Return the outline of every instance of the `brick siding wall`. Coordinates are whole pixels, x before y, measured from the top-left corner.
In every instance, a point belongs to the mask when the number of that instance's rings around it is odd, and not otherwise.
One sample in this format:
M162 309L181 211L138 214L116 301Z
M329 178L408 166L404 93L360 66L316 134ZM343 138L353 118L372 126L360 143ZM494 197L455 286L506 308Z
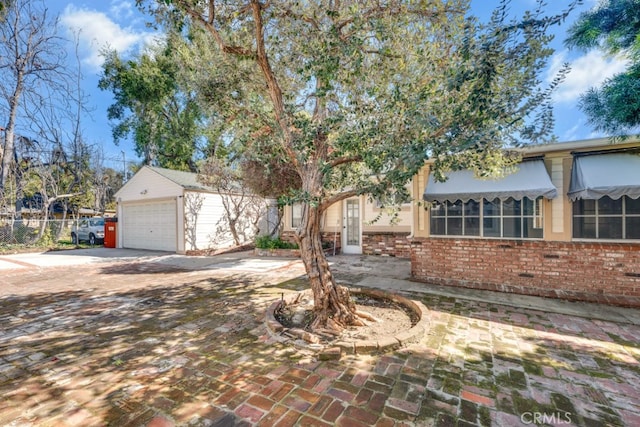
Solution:
M574 300L597 302L625 306L640 307L640 244L622 243L596 243L439 238L416 239L411 241L411 262L413 278L430 283Z
M362 238L362 244L363 254L368 255L383 255L409 259L411 255L411 241L408 239L409 233L375 232L364 232ZM336 255L341 253L341 233L325 232L322 236L322 240L328 244L333 248L334 239L337 245L336 250ZM295 243L293 232L287 231L282 233L281 239L290 242Z
M362 237L363 241L362 246L363 254L370 255L380 255L393 256L401 258L410 258L411 254L411 241L408 239L409 233L375 232L365 232Z

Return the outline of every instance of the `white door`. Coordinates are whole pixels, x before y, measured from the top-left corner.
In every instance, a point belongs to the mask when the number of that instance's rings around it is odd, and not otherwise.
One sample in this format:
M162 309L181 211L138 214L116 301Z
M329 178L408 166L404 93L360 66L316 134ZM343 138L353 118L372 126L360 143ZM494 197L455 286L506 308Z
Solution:
M136 204L127 204L123 206L123 217L119 222L119 226L123 227L122 231L123 247L128 248L168 251L174 252L177 251L177 222L176 203L174 199L167 201L155 202Z
M357 197L352 199L348 199L344 201L342 244L342 252L346 254L362 254L361 237L361 226L360 201Z

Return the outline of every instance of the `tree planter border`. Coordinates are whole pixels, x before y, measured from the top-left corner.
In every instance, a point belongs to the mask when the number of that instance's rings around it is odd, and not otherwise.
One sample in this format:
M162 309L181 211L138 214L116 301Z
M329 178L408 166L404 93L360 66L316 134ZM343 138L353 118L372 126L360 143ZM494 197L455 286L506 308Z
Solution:
M400 348L419 341L425 334L430 324L427 307L419 301L414 301L399 295L378 290L361 288L350 288L351 295L361 295L381 299L386 299L399 304L412 311L418 320L411 328L393 335L380 336L375 340L361 340L337 341L324 345L319 343L318 337L307 331L297 328L286 328L276 319L275 314L282 304L289 304L296 300L300 295L312 294L310 290L288 294L271 304L266 311L265 324L270 334L279 336L286 335L295 338L294 344L318 350L320 359L339 359L342 354L371 354L382 353Z
M264 257L271 257L294 258L301 258L301 254L300 249L269 249L255 248L253 253L257 256ZM329 256L333 255L333 248L324 249L325 255Z

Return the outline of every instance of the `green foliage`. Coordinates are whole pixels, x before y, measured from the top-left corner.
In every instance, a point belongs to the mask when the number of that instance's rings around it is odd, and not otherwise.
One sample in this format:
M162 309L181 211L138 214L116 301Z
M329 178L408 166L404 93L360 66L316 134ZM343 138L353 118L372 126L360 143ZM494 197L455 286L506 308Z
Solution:
M177 50L182 76L207 117L208 139L215 140L216 154L252 167L259 194L279 192L282 204L301 203L305 206L302 230L307 219L319 222L323 211L333 203L364 193L379 200L407 200L406 185L430 157L437 177L444 180L447 170L466 167L474 169L480 176L495 175L517 159L504 148L554 140L551 94L568 71L564 68L550 85L543 86L539 76L551 55L549 28L563 21L579 1L571 1L564 12L555 16L544 16L545 1L537 1L533 10L515 18L509 14L510 0L501 1L487 23L472 16L468 0L369 1L251 2L222 1L198 2L164 2L139 0L138 5L156 14L157 21L178 30L185 40ZM287 180L292 185L270 185Z
M50 247L55 245L54 231L52 229L50 225L49 227L45 228L45 229L42 235L38 240L36 244L38 246L46 247Z
M570 47L585 49L602 49L608 54L626 56L630 62L628 69L606 80L600 88L592 88L580 97L580 107L587 115L591 124L597 130L612 134L624 134L640 125L640 3L636 0L611 0L600 3L598 7L582 14L569 30L569 34L565 42Z
M273 237L264 235L266 236L260 236L256 238L255 243L256 248L263 249L299 249L297 244L281 240L279 237Z
M468 0L431 2L394 1L381 5L377 2L269 2L260 9L265 38L256 42L250 8L239 2L213 2L215 25L207 26L207 15L187 2L173 3L174 10L156 2L157 15L175 19L188 10L192 21L203 25L203 29L188 27L190 49L181 57L191 72L191 83L203 105L208 105L217 134L228 142L229 149L263 161L268 156L290 164L302 181L298 194L301 200L314 193L323 200L337 200L347 187L352 193L381 196L389 192L400 192L428 157L436 158L436 171L467 166L489 175L511 160L499 154L504 147L552 140L551 92L564 77L564 70L549 87L542 87L538 76L551 54L549 28L564 19L576 3L571 3L564 14L544 17L544 1L518 19L508 16L509 1L502 1L488 22L482 23L470 15ZM257 56L257 43L264 42L264 62Z
M178 35L168 33L166 45L155 48L152 53L144 54L127 61L123 60L116 51L106 51L102 77L99 82L99 88L113 92L115 101L108 109L108 118L114 121L113 136L116 143L132 135L137 154L143 156L146 163L179 170L197 171L195 160L203 155L199 151L199 146L202 135L201 125L202 113L193 93L181 83L180 63L175 55L183 41Z
M640 32L640 3L636 0L604 0L597 7L581 14L569 30L565 43L569 46L584 49L601 48L612 54L623 52L627 52L637 57L640 52L640 40L638 36Z

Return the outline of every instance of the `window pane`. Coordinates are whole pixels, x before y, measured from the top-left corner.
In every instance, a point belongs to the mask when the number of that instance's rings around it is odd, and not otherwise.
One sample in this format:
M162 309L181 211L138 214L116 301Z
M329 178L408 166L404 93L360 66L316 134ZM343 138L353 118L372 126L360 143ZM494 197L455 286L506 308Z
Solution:
M445 205L437 202L433 202L431 208L431 215L432 217L437 216L445 216Z
M598 217L598 238L603 239L622 239L622 217Z
M640 217L626 217L626 239L640 239Z
M446 223L446 219L443 217L432 217L430 223L430 231L432 235L444 235L446 234L445 227Z
M465 218L464 221L464 235L467 236L479 236L480 234L480 219L481 218L478 217L474 218Z
M359 200L350 199L346 201L346 218L347 224L346 235L347 245L353 245L355 246L360 244L360 229Z
M543 238L543 229L536 226L536 220L532 217L524 217L523 220L524 229L523 227L523 238Z
M525 197L522 201L522 207L523 215L532 216L534 215L535 207L535 201Z
M465 226L464 235L469 236L479 236L480 234L480 221L479 217L468 217L466 218L465 219Z
M595 217L574 217L573 224L573 238L584 238L591 239L596 238L596 228Z
M302 204L296 204L292 205L292 219L291 224L292 228L296 228L300 226L301 225L302 217Z
M595 215L595 200L590 200L578 199L573 204L573 215Z
M521 201L509 198L503 201L503 216L517 216L521 215Z
M501 233L500 224L500 218L489 218L485 217L483 221L483 237L500 237Z
M470 200L464 204L464 215L467 216L478 216L479 218L480 210L480 203L474 200Z
M521 228L521 218L503 218L503 237L508 238L506 237L520 238L522 237Z
M455 203L447 202L447 214L450 216L462 216L462 209L463 205L461 201L458 199Z
M625 196L626 210L626 214L640 214L640 198L637 199L633 199L627 196Z
M500 214L500 200L496 198L491 201L484 199L483 208L483 212L484 216L499 216Z
M622 198L618 199L619 200L614 200L607 196L605 196L598 200L598 215L618 215L622 214Z
M451 217L447 218L447 235L461 235L463 234L462 223L462 218L460 217Z

